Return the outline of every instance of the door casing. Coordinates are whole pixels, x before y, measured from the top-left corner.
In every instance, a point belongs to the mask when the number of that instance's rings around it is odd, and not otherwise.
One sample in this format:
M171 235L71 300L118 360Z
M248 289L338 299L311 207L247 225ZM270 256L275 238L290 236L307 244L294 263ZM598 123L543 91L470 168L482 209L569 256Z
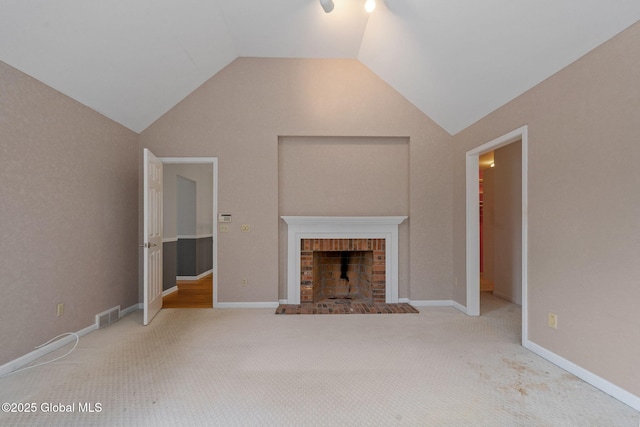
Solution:
M217 220L216 220L218 208L218 157L159 157L163 164L211 164L213 169L213 196L212 221L213 245L212 252L213 260L212 264L213 272L213 307L215 308L218 303L218 265L217 261L218 257L218 249L217 245L218 239L217 232L218 234Z
M528 284L527 280L528 238L528 197L527 193L528 185L528 127L525 125L471 150L466 153L466 314L472 316L480 316L480 237L478 208L479 204L479 183L478 164L479 156L486 153L520 140L522 145L522 193L522 257L521 261L522 271L522 342L523 346L528 340L528 301L527 290Z

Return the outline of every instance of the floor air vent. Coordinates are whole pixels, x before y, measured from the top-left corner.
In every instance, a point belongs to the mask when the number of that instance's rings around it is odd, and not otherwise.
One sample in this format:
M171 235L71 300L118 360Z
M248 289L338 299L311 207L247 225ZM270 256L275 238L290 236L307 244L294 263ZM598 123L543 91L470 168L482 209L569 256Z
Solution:
M117 306L96 315L96 324L98 329L103 328L113 323L118 320L119 320L120 316L120 305Z

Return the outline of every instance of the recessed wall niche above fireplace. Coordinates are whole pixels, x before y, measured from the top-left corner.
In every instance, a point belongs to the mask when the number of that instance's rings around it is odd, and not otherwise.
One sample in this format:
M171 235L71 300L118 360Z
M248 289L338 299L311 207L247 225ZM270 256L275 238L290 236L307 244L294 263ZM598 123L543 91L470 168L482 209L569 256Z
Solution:
M398 303L398 225L405 220L407 216L343 217L315 216L282 216L288 227L287 270L287 303L316 302L322 299L345 299L366 300L383 303ZM325 264L325 271L321 274L318 266L314 267L314 263Z

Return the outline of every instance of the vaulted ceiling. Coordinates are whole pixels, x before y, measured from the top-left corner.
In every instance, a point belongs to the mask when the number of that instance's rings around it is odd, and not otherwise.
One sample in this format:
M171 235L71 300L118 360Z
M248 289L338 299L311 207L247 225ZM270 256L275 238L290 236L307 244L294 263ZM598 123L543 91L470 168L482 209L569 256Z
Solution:
M364 0L336 0L333 12L325 14L318 0L0 0L0 60L1 60L139 133L237 57L350 58L360 61L451 134L461 130L532 87L640 19L640 0L377 0L378 8L371 14L364 12Z

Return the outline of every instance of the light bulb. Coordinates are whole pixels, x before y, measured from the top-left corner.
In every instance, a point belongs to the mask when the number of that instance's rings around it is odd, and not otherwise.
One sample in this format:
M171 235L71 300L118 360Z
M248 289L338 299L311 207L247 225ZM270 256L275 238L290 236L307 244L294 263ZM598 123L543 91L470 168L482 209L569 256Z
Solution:
M373 12L374 9L375 11L376 5L376 1L374 0L366 0L365 5L365 10L369 13Z
M334 4L333 0L320 0L320 3L325 13L330 13L334 8Z

